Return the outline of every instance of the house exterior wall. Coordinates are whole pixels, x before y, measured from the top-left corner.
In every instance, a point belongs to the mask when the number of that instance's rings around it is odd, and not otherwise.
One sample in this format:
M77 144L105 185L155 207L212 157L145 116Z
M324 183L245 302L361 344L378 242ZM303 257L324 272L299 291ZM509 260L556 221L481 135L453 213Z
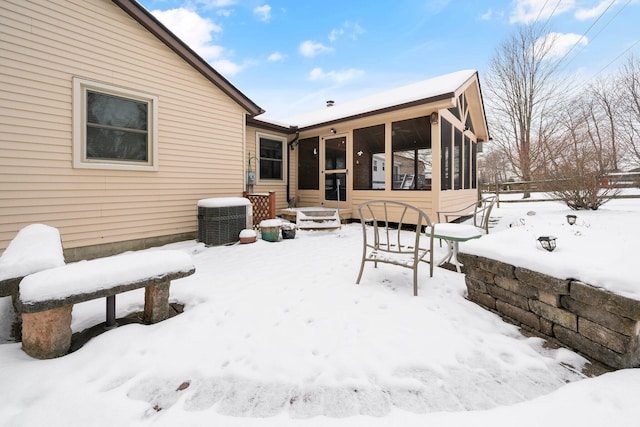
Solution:
M296 159L294 155L295 151L289 150L287 144L292 137L284 133L268 129L262 129L252 126L247 126L246 135L247 154L245 157L245 167L256 173L256 184L252 186L247 186L248 193L267 193L273 190L276 194L276 210L277 212L288 207L287 192L287 169L289 169L289 197L295 197L295 190L297 179L297 167L289 168L288 163L297 164ZM286 140L283 155L283 180L269 180L261 179L259 175L259 148L258 143L259 135Z
M4 249L19 230L27 224L42 223L59 228L65 249L88 247L104 247L122 242L141 241L168 236L194 236L197 227L196 204L200 198L240 196L244 187L244 133L245 111L236 103L113 3L107 0L57 0L33 2L18 0L3 0L0 4L0 125L2 129L2 143L0 147L0 251ZM158 97L158 140L159 166L157 171L75 169L73 165L72 80L77 77L152 94Z

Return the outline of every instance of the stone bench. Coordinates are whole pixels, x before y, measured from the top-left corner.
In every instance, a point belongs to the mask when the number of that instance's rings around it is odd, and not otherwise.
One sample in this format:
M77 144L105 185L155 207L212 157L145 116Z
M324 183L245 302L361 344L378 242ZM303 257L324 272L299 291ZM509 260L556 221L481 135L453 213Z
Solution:
M14 309L12 315L14 319L12 323L11 338L20 341L20 319L15 310L17 299L19 284L24 276L44 270L60 266L65 264L60 234L56 228L41 224L31 224L20 230L0 257L0 297L11 297ZM0 310L5 308L0 306Z
M157 250L136 252L68 264L28 275L21 280L19 286L19 296L15 305L22 318L22 349L34 358L45 359L57 357L67 354L71 345L71 315L74 304L107 297L107 326L115 326L115 295L139 288L145 288L144 321L148 323L156 323L169 317L170 309L168 298L171 280L191 275L196 271L190 256L184 252L173 250Z

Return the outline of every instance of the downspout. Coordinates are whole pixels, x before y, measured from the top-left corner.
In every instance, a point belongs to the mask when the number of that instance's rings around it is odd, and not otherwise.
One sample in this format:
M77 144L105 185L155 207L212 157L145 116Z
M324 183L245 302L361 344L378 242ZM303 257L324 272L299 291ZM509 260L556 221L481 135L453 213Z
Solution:
M295 136L292 141L288 142L287 147L288 145L287 154L287 170L286 195L287 205L289 205L290 197L290 171L291 167L290 160L290 152L294 150L294 148L298 145L299 133L296 126Z

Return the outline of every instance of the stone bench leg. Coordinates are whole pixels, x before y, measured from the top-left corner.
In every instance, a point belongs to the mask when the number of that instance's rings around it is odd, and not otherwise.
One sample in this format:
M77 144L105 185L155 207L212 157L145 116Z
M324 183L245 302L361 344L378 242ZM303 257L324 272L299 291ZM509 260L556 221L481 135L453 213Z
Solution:
M62 356L68 353L71 343L71 317L73 305L57 308L35 313L22 313L22 349L31 356L40 359L48 359Z
M169 296L170 280L166 280L158 284L145 287L145 296L144 315L143 320L148 323L156 323L168 318L170 313Z

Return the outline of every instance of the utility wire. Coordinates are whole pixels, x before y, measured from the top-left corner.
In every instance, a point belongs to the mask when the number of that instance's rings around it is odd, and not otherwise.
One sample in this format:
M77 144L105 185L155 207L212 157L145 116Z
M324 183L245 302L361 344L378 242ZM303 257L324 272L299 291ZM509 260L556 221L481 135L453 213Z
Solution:
M586 38L586 36L593 28L597 23L604 15L616 2L616 0L612 0L609 4L605 9L589 27L578 39L566 53L562 57L557 63L553 70L557 69L582 40ZM575 58L577 55L572 58L572 60L563 65L563 69L566 68ZM595 37L594 35L594 39L601 33L604 28L610 24L611 19ZM622 10L626 5L621 8ZM629 0L627 4L631 1ZM616 15L615 14L614 19Z
M561 0L558 0L554 8L547 18L544 25L545 27L547 26L549 21L551 18L555 13L560 4ZM545 3L546 5L546 2ZM544 6L543 7L544 9Z
M545 1L538 13L535 20L534 21L535 24L539 19L549 0L545 0ZM558 4L559 2L561 0L558 0Z
M640 43L640 39L638 39L630 46L617 56L615 58L602 68L589 79L587 80L591 80L615 62L633 48Z
M612 0L612 1L607 7L583 34L575 43L567 53L562 57L558 63L558 67L563 60L564 61L571 52L586 36L593 28L597 23L604 15L616 2L616 0ZM618 17L621 13L632 0L628 0L626 4L622 6L596 34L592 37L591 41L595 40L611 23L614 19ZM574 61L578 56L578 55L587 47L583 45L581 49L573 56L573 58L563 65L562 69L566 69L566 67Z

